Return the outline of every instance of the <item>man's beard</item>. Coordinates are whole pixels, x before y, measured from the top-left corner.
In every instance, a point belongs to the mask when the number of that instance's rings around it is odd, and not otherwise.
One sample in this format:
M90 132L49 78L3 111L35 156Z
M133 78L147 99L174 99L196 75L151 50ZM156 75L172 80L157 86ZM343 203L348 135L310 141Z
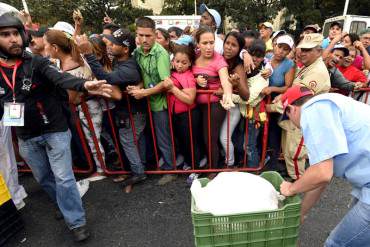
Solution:
M15 44L8 49L4 49L1 45L0 48L0 56L6 58L6 59L13 58L18 58L22 57L23 53L23 47L19 45Z

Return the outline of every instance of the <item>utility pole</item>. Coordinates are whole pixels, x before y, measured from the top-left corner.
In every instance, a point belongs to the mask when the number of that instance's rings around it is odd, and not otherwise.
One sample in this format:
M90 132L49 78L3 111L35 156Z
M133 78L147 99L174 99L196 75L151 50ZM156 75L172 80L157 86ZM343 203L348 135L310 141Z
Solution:
M195 17L197 14L197 5L196 0L194 0L194 11Z
M343 13L343 16L347 14L348 7L349 3L349 0L346 0Z

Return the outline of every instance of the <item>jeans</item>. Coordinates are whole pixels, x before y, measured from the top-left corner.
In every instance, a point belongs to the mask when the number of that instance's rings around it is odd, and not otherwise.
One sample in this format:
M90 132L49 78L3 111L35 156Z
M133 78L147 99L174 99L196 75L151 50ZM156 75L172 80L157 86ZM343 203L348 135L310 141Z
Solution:
M67 224L70 229L76 228L86 224L85 213L82 205L82 201L76 185L76 181L72 169L71 148L70 150L71 134L69 130L65 132L58 132L45 134L26 140L19 139L19 150L21 155L29 166L30 167L35 178L50 197L53 202L57 204Z
M251 167L258 167L260 159L257 146L257 141L260 129L261 128L256 128L254 121L248 121L248 139L247 148L248 166Z
M355 199L355 203L353 203L353 206L331 233L327 239L325 243L325 247L363 247L370 247L370 205L362 202Z
M161 152L163 157L164 163L164 165L160 168L163 170L170 170L174 169L173 164L174 163L173 158L172 145L170 131L169 118L167 110L162 110L164 111L158 111L156 112L152 111L152 115L155 129L156 139L159 149Z
M236 106L230 109L229 112L230 116L229 125L229 136L227 136L227 125L228 119L227 114L222 124L220 134L220 141L225 153L226 163L229 166L233 166L235 161L234 150L234 145L232 141L231 137L240 120L241 116L240 111L238 105L236 105ZM229 146L228 151L228 158L227 155L227 146Z
M146 145L139 145L140 139L143 139L142 136L146 123L146 114L141 113L137 113L132 115L133 120L135 128L136 143L134 138L133 131L129 117L123 122L127 123L119 129L119 138L125 153L130 163L131 171L135 174L144 174L144 167L139 153L139 149L141 152L146 150L141 150ZM135 145L138 142L139 148Z

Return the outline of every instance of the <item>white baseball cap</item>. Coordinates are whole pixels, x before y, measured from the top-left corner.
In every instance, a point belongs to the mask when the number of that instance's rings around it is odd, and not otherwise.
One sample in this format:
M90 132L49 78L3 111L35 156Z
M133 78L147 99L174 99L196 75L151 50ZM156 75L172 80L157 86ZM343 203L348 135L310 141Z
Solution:
M74 35L75 31L74 27L70 24L66 22L60 21L59 21L51 28L49 29L52 29L62 31L72 36Z
M278 37L276 41L276 44L286 44L292 49L294 45L294 42L292 38L288 35L283 35L279 37Z
M200 13L202 14L206 11L214 18L216 25L217 28L219 28L221 24L221 17L218 11L214 9L209 9L204 3L200 5Z

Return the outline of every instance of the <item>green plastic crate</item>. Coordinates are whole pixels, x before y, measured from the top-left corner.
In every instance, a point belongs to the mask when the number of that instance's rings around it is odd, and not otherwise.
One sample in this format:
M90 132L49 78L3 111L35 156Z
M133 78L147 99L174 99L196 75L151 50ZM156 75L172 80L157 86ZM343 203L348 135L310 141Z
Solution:
M202 213L195 211L195 203L193 197L191 204L192 221L194 227L195 245L198 247L222 247L226 246L231 247L292 247L297 245L299 231L301 200L297 194L296 196L285 198L282 206L278 210L241 214L222 216L217 216L207 213ZM265 172L260 175L270 182L278 192L283 179L278 172ZM210 181L207 178L199 179L203 187Z

